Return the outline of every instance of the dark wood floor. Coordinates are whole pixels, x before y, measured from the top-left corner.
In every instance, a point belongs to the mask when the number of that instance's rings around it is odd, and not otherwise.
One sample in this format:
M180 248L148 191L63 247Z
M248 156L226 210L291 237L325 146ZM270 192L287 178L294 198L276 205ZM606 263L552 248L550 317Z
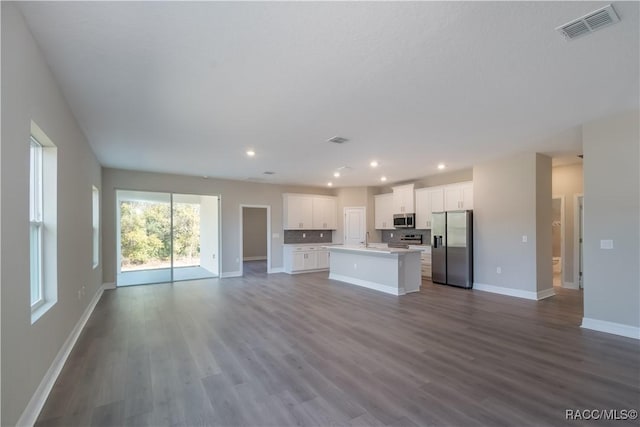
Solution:
M122 288L104 293L62 372L40 416L38 425L166 426L171 425L272 426L383 426L444 425L467 426L581 425L580 421L565 423L565 409L639 409L639 342L579 328L582 312L581 291L561 290L556 297L538 302L424 283L420 293L396 297L326 279L327 272L297 275L255 273L238 279L208 280Z

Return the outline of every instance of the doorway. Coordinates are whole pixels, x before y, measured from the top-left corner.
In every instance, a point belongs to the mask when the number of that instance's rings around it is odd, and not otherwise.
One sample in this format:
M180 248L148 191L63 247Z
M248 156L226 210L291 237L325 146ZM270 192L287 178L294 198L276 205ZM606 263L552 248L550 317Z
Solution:
M241 205L240 208L240 275L259 275L271 273L271 244L270 240L271 232L270 206L266 205Z
M366 243L366 207L344 207L344 245L358 246Z
M117 274L117 286L126 286L210 278L219 276L219 198L215 196L117 190L117 255L118 259Z
M552 201L552 257L553 279L553 286L564 286L564 272L565 258L564 251L565 231L565 213L564 196L553 196Z

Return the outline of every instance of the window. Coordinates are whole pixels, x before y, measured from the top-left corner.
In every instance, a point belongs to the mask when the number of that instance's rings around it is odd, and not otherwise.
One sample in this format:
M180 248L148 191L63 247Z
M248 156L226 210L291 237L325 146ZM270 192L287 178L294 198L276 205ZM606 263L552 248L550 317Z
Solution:
M99 264L99 199L99 190L93 185L92 194L92 218L93 240L93 268L95 269Z
M57 148L35 123L31 121L31 133L29 144L29 229L30 251L29 255L31 320L32 324L57 303Z
M32 310L39 308L44 302L43 259L43 231L44 227L43 214L43 146L32 136L30 140L30 274L31 304Z

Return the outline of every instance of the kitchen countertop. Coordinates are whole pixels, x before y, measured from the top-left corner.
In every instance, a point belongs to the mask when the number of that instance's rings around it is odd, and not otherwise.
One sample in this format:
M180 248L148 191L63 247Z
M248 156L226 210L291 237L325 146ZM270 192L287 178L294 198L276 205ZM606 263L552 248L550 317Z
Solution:
M371 246L367 247L361 246L353 246L335 245L330 246L326 246L330 249L359 252L379 253L388 254L398 254L409 253L422 252L422 250L417 248L413 249L411 248L407 249L401 248L388 248Z

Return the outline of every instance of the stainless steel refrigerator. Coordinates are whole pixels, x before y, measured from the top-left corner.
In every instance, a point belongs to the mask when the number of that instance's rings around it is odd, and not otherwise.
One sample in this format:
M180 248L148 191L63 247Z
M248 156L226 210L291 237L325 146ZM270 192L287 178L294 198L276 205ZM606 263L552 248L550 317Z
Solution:
M473 284L473 214L471 210L432 213L432 281L436 283L468 288L472 288Z

